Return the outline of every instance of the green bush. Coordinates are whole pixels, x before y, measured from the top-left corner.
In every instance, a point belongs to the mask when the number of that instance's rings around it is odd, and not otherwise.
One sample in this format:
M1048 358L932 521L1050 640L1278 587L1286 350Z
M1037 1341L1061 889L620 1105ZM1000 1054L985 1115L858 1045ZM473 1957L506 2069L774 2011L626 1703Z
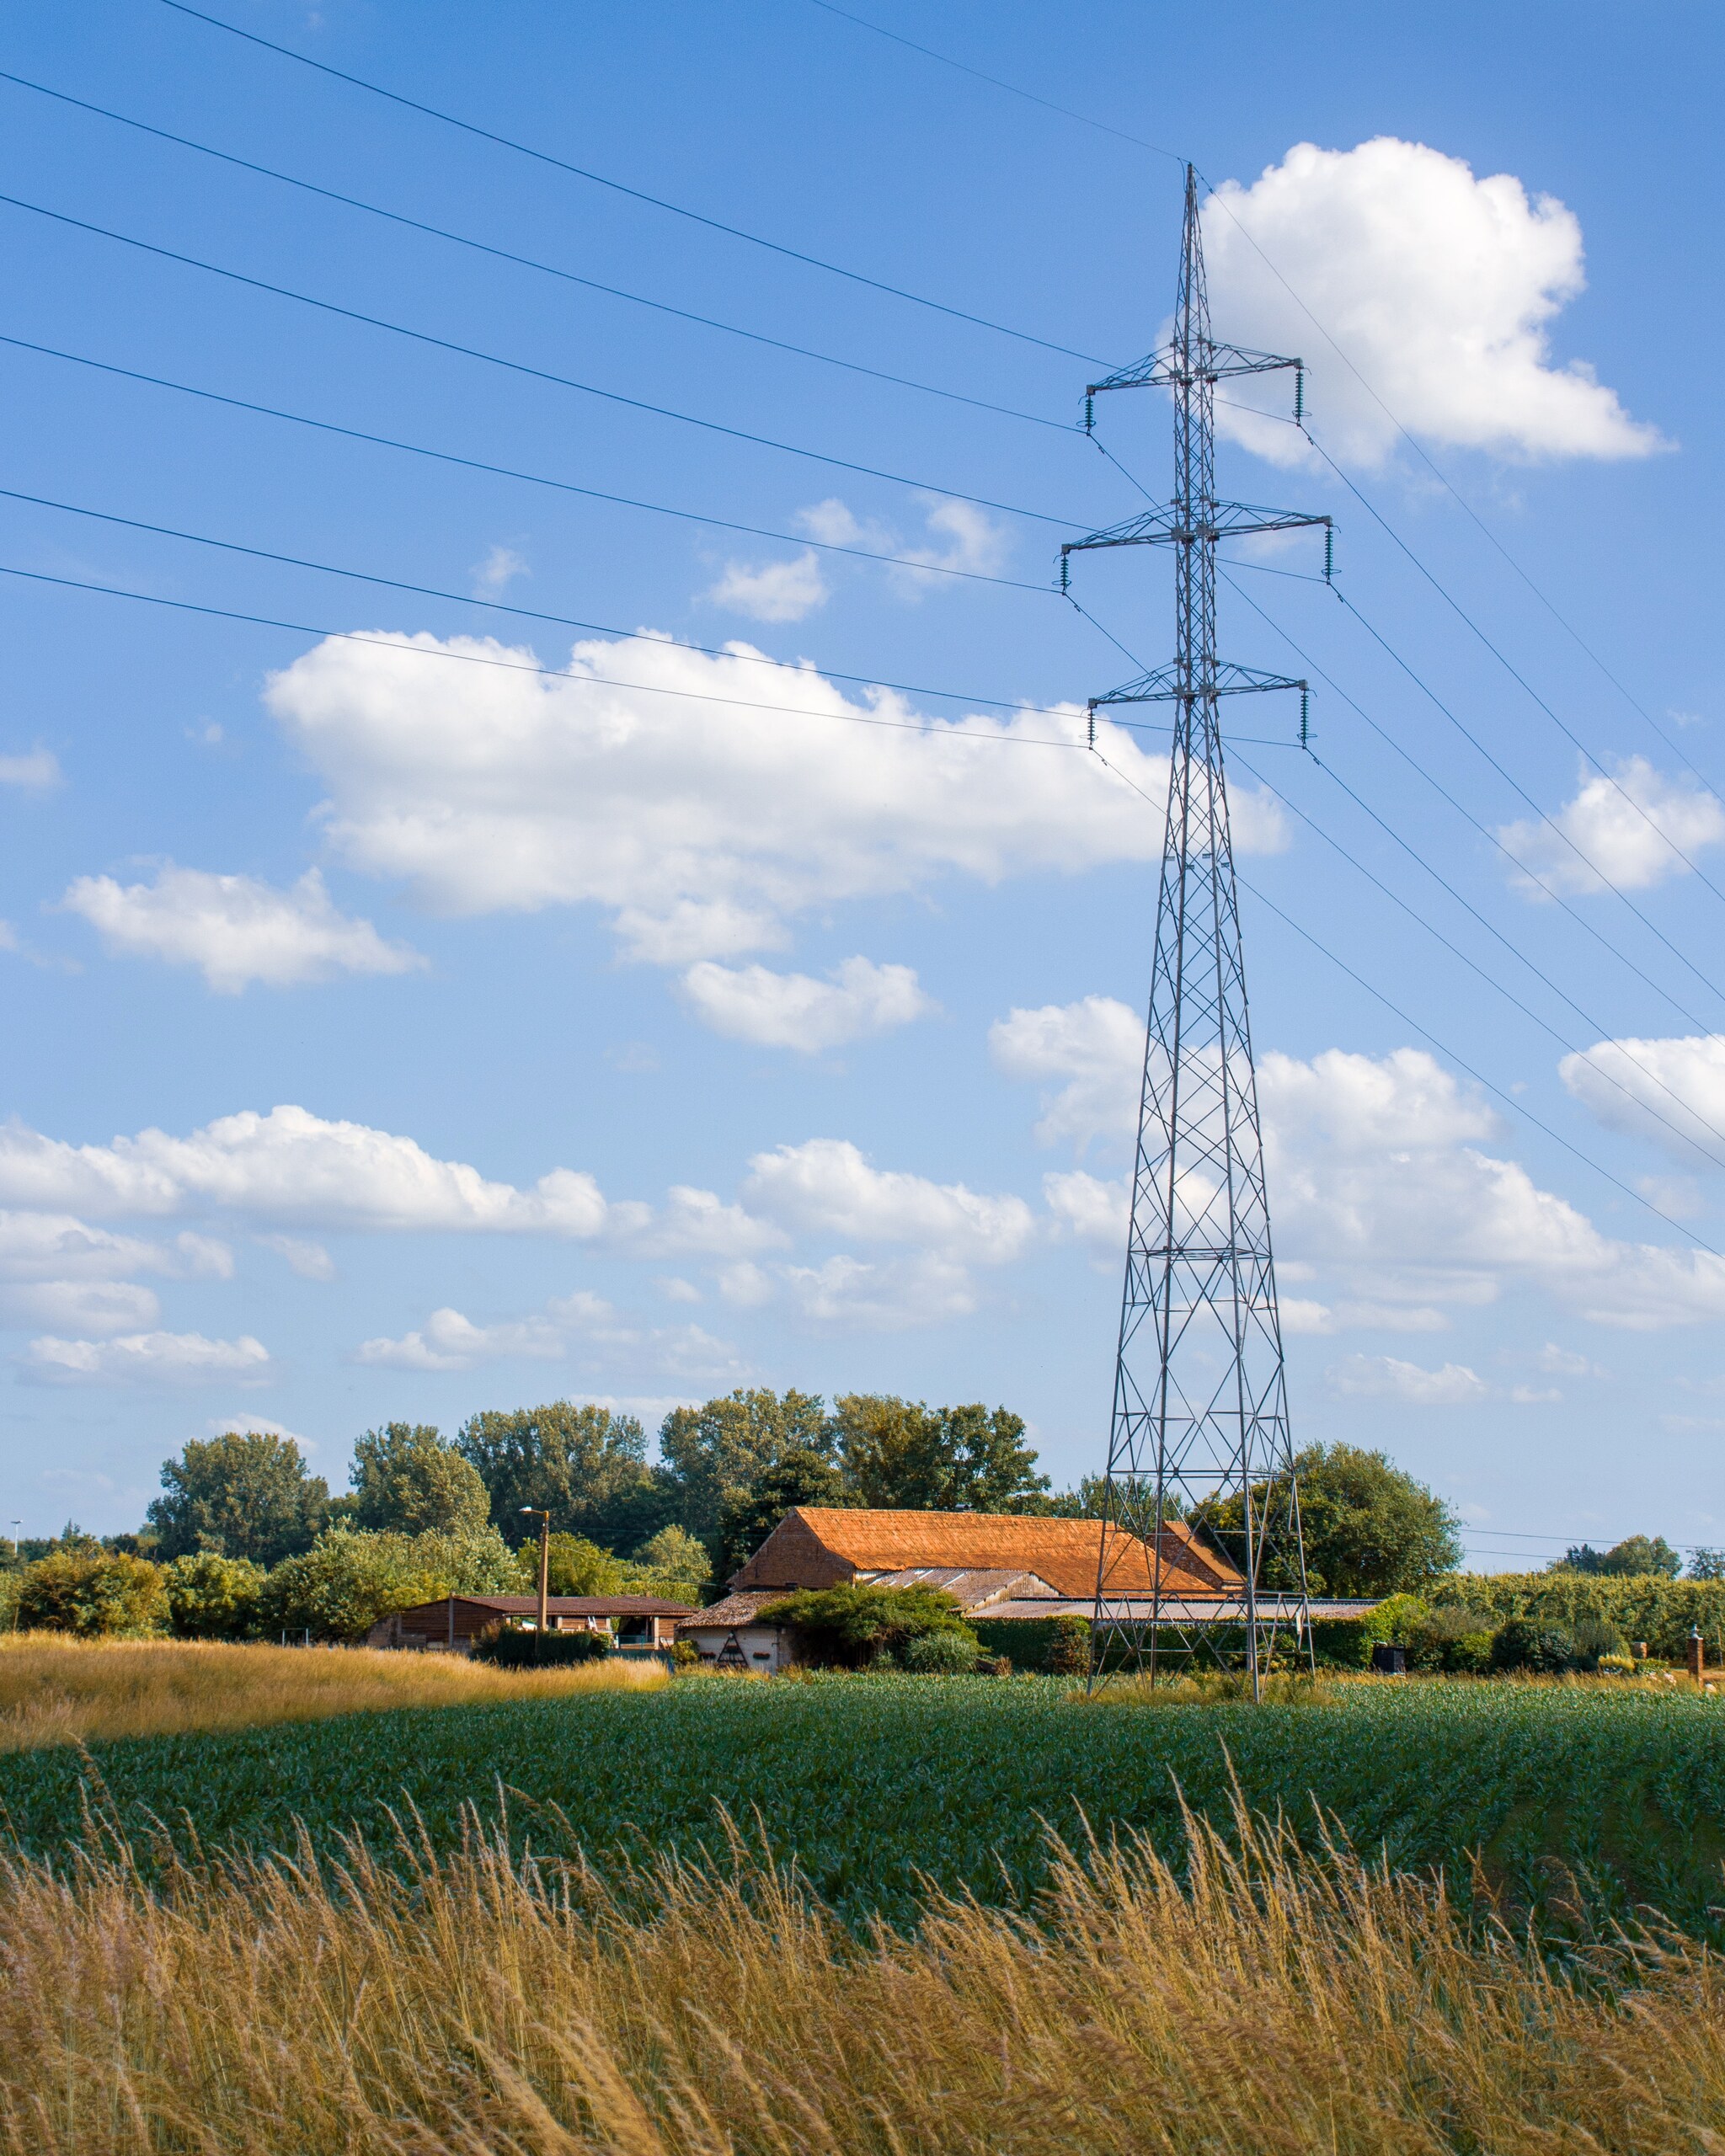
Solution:
M1630 1641L1646 1641L1655 1658L1682 1663L1691 1626L1698 1626L1709 1646L1710 1662L1725 1653L1725 1582L1669 1578L1656 1573L1635 1577L1597 1576L1563 1567L1534 1574L1455 1575L1433 1599L1468 1603L1491 1614L1495 1623L1526 1616L1571 1631L1585 1619L1607 1620Z
M151 1637L165 1632L170 1611L161 1570L146 1559L94 1548L58 1550L25 1568L17 1600L18 1628L63 1631L83 1636Z
M1515 1618L1504 1622L1492 1639L1492 1667L1503 1671L1525 1671L1538 1673L1556 1673L1575 1665L1576 1643L1568 1629L1531 1618Z
M173 1630L178 1637L196 1639L235 1639L248 1636L255 1628L266 1575L264 1569L245 1559L231 1559L208 1551L176 1558L162 1568Z
M1359 1666L1370 1668L1373 1646L1382 1644L1408 1645L1413 1631L1430 1615L1429 1604L1421 1597L1409 1593L1397 1593L1385 1598L1360 1621L1358 1635Z
M956 1674L974 1673L978 1659L976 1646L957 1630L943 1629L916 1635L906 1641L902 1653L903 1667L912 1673L926 1674Z
M1047 1653L1045 1666L1054 1674L1088 1676L1092 1653L1092 1627L1090 1620L1073 1614L1053 1620L1052 1637Z
M1573 1627L1571 1634L1576 1665L1583 1670L1594 1670L1605 1657L1622 1657L1627 1644L1620 1629L1607 1619L1583 1619Z
M1408 1629L1409 1665L1418 1671L1448 1673L1481 1673L1490 1666L1494 1630L1493 1619L1475 1609L1445 1607L1434 1609Z
M474 1657L505 1668L569 1666L601 1659L611 1652L611 1643L608 1633L588 1631L556 1632L548 1630L543 1634L510 1625L483 1636L474 1644Z
M895 1588L852 1582L825 1590L801 1590L762 1607L758 1620L793 1626L811 1661L846 1668L862 1668L900 1656L912 1640L932 1632L952 1632L964 1642L973 1659L980 1646L976 1635L964 1621L957 1599L943 1591L925 1588Z

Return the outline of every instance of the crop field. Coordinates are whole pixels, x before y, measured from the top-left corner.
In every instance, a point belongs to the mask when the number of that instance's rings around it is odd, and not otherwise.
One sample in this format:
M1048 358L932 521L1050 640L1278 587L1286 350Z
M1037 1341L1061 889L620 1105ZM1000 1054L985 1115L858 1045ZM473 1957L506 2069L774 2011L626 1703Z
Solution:
M1689 1929L1715 1937L1725 1888L1725 1700L1594 1685L1445 1683L1342 1685L1330 1705L1089 1705L1056 1681L880 1677L788 1684L694 1679L651 1690L422 1709L18 1753L0 1758L0 1814L21 1853L51 1858L83 1834L88 1806L142 1846L163 1828L207 1849L289 1848L302 1824L325 1853L352 1829L387 1849L390 1807L416 1812L434 1849L460 1844L466 1806L492 1820L506 1806L511 1844L557 1855L579 1846L603 1871L646 1854L724 1853L727 1817L766 1854L795 1860L814 1893L849 1923L913 1924L933 1889L1026 1907L1049 1877L1050 1831L1072 1843L1135 1831L1170 1859L1185 1844L1180 1806L1226 1821L1236 1788L1247 1807L1308 1829L1320 1805L1363 1854L1383 1850L1397 1869L1444 1869L1459 1899L1471 1895L1471 1854L1498 1908L1539 1907L1573 1926L1578 1892L1592 1922L1650 1903Z

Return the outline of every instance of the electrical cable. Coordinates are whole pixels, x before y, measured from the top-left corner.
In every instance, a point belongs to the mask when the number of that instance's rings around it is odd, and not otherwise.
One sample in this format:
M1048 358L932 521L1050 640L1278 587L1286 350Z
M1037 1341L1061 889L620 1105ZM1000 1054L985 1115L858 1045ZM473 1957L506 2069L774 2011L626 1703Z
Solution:
M1493 845L1515 871L1526 878L1634 977L1705 1035L1712 1029L1678 996L1658 982L1552 886L1512 852L1496 832L1474 815L1425 766L1346 691L1288 631L1226 575L1223 576L1230 589L1286 643L1316 678L1325 682L1356 715L1440 796L1476 832Z
M243 398L0 333L0 344L240 411L492 476L724 531L866 561L1017 590L1052 595L1052 586L875 551L698 514L407 441Z
M296 51L178 0L159 0L174 12L398 106L629 199L803 264L945 316L1087 364L1107 366L1112 363L828 261L639 189Z
M1712 894L1725 904L1725 894L1643 807L1531 685L1329 454L1302 424L1300 432L1327 465L1490 654L1585 760L1613 788L1680 861L1690 869Z
M1512 1095L1478 1071L1279 906L1236 869L1236 881L1302 939L1442 1055L1520 1117L1628 1198L1709 1255L1725 1260L1724 1255L1540 1118ZM1157 806L1131 778L1112 765L1100 750L1089 750L1107 770L1151 805Z
M585 382L328 301L8 195L0 194L1 204L256 291L534 380L760 447L1001 513L1065 529L1082 528L1082 520L1057 517L900 475L704 419ZM178 5L179 0L160 0L160 5Z
M1448 937L1429 919L1405 900L1308 813L1261 774L1236 750L1233 760L1400 910L1518 1011L1567 1052L1589 1065L1636 1107L1664 1126L1715 1168L1725 1168L1725 1155L1715 1154L1594 1059L1593 1053L1565 1036ZM1571 999L1428 862L1333 773L1312 755L1311 760L1320 766L1403 850L1516 958L1583 1017L1597 1034L1609 1032ZM1725 1131L1697 1112L1637 1056L1630 1059L1700 1124L1725 1145Z
M898 387L1071 435L1082 431L1075 424L1026 412L809 348L629 291L401 213L238 156L1 69L0 80L237 168L447 243L574 286L713 330Z

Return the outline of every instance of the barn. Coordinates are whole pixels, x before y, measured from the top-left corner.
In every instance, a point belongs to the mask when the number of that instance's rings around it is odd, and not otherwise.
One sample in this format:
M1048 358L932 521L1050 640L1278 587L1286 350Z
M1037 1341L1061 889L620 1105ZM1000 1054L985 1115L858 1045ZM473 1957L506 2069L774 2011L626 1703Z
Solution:
M927 1586L952 1593L968 1617L1034 1619L1092 1610L1104 1546L1098 1521L1030 1515L800 1507L791 1510L732 1580L724 1598L683 1618L676 1633L718 1666L774 1673L793 1660L794 1644L783 1627L761 1622L760 1611L788 1592L855 1582L898 1588ZM1162 1591L1198 1605L1236 1595L1245 1584L1234 1567L1183 1524L1170 1522L1162 1529L1158 1554L1146 1540L1109 1527L1103 1571L1110 1596L1150 1596L1156 1556L1160 1556Z
M537 1596L497 1594L453 1594L393 1613L379 1620L367 1635L366 1644L373 1647L470 1653L478 1635L499 1624L537 1625ZM610 1596L547 1598L547 1630L614 1631L619 1646L670 1647L679 1621L690 1614L684 1604L650 1596L621 1594Z

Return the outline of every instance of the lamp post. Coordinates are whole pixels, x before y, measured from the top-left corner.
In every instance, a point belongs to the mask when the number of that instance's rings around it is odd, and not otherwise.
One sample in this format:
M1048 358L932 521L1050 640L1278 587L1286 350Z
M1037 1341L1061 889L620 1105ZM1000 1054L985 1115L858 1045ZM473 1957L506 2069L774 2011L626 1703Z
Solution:
M550 1523L550 1511L522 1506L520 1509L523 1514L537 1517L540 1522L540 1539L537 1610L535 1660L542 1658L542 1641L547 1625L548 1577Z

